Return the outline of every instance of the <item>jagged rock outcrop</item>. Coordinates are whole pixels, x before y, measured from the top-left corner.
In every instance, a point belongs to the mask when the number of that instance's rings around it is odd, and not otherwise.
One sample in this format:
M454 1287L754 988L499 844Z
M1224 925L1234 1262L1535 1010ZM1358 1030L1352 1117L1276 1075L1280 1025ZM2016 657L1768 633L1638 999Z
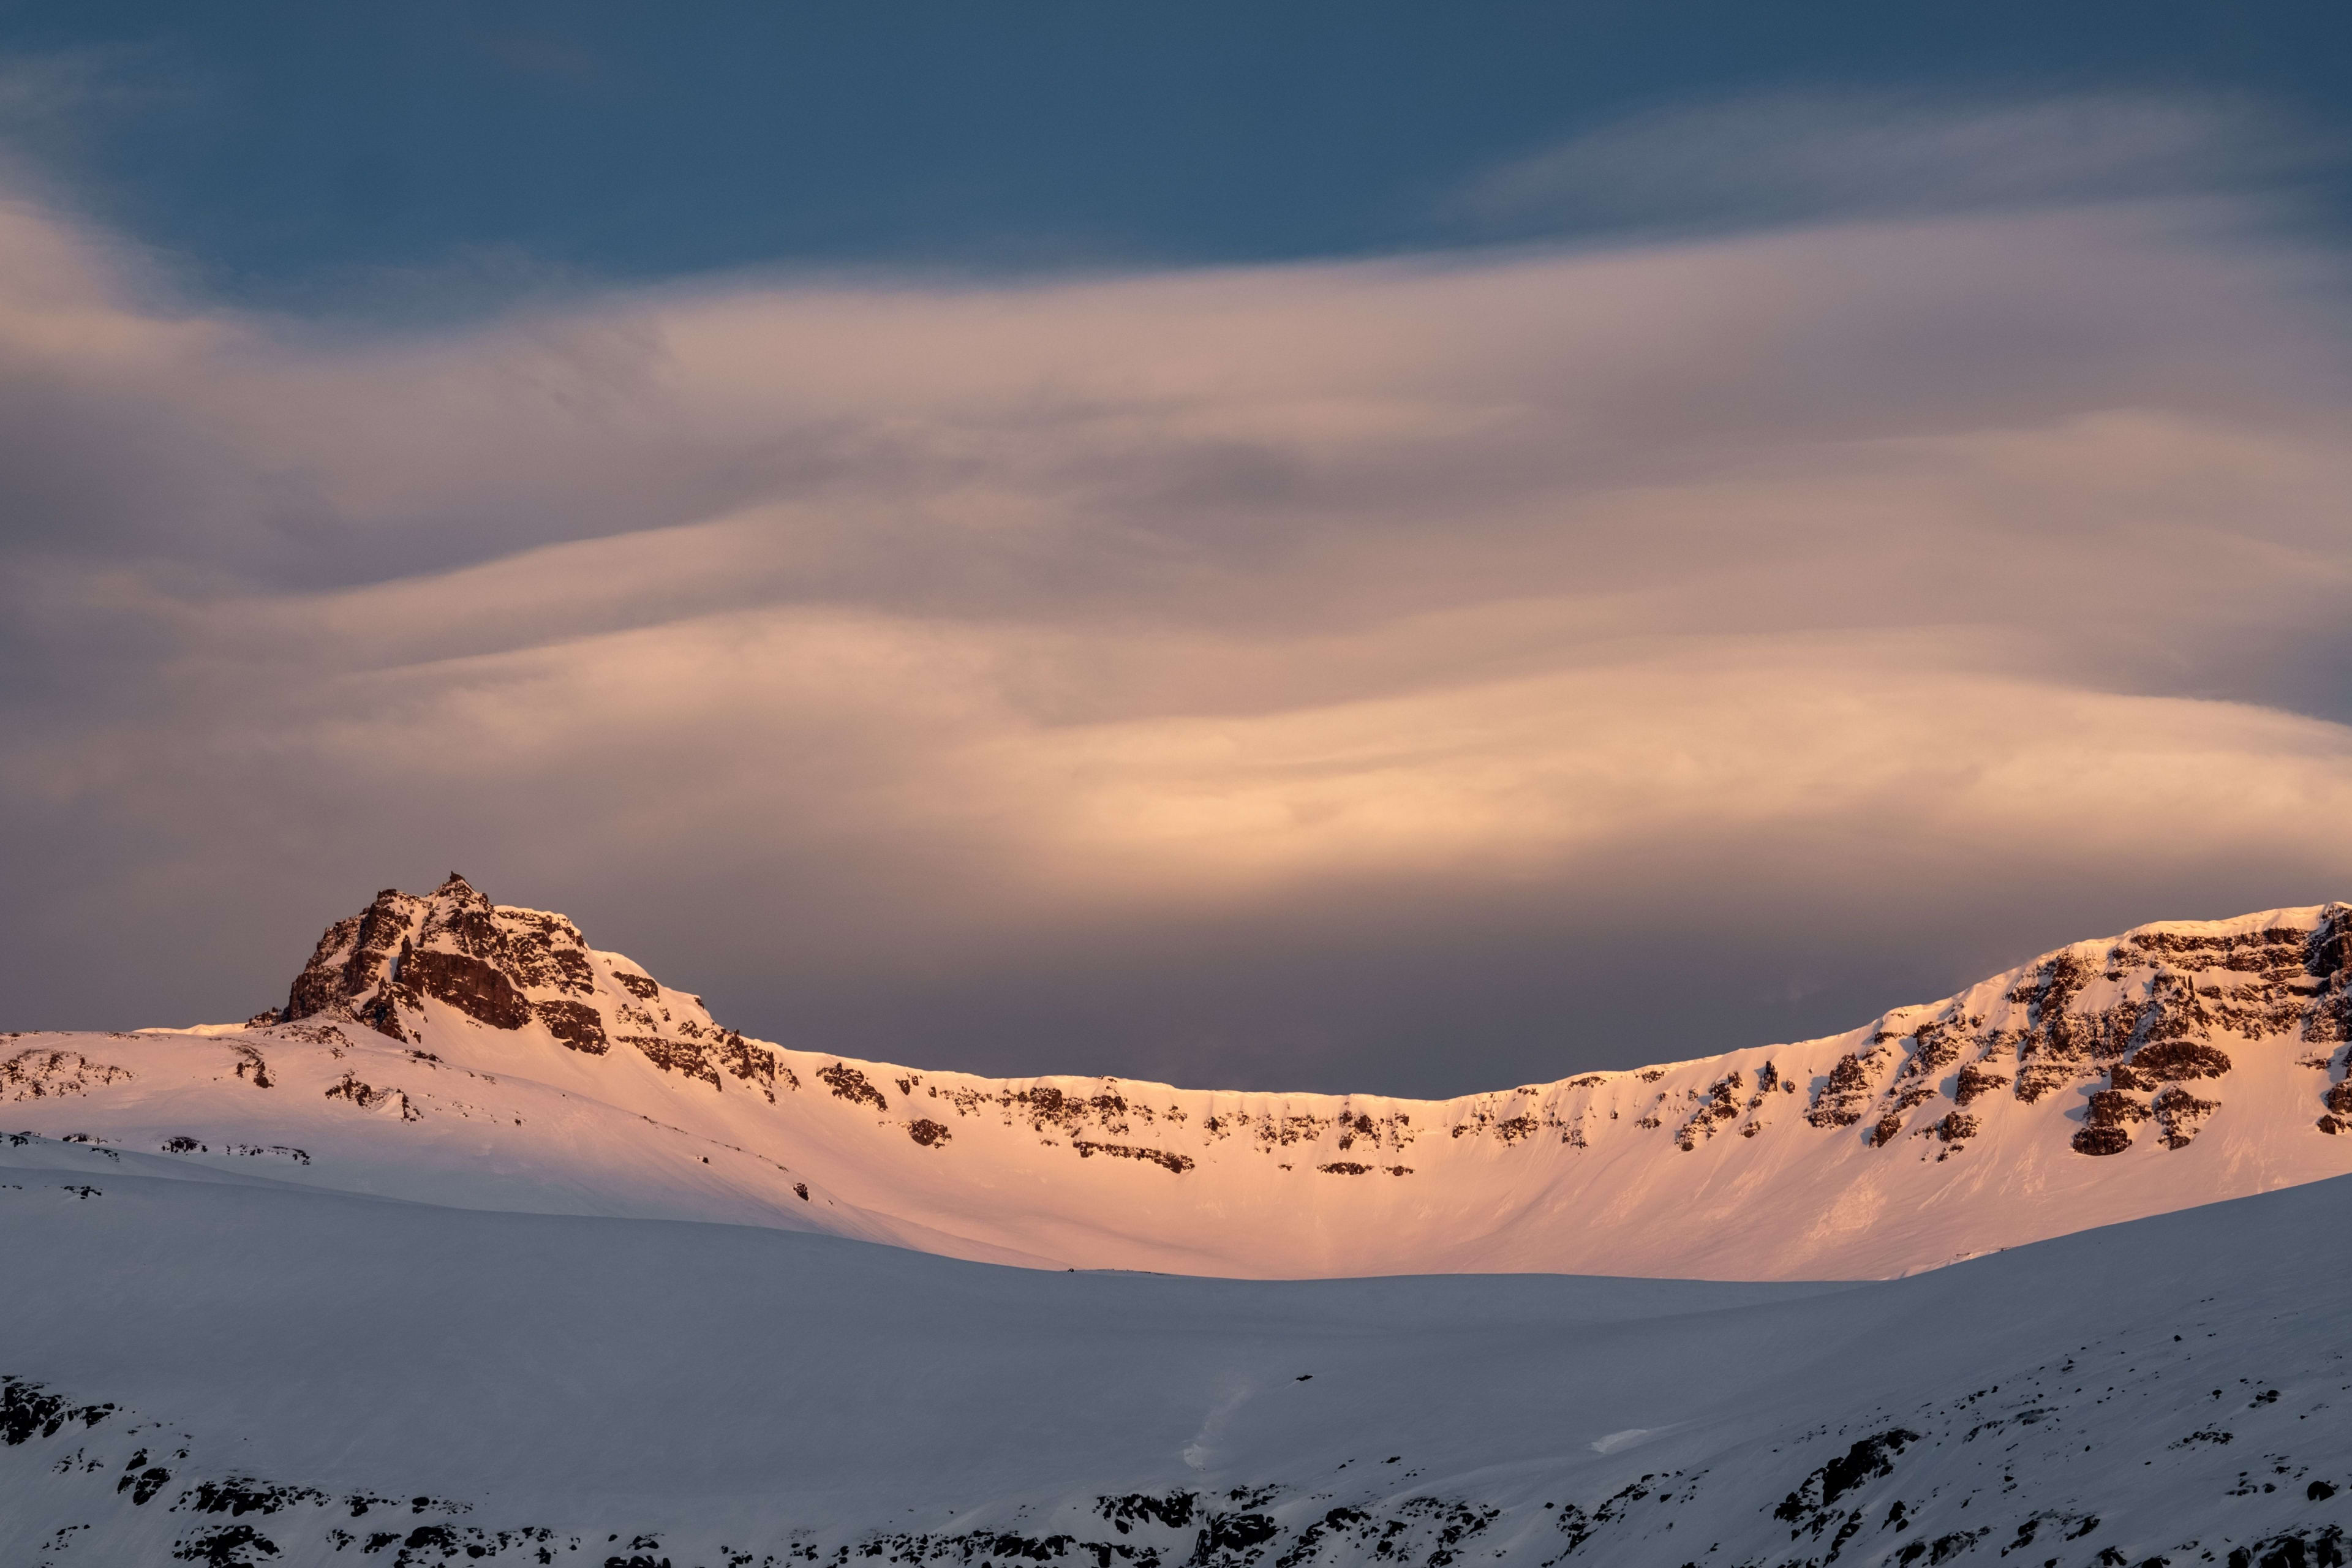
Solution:
M698 996L670 990L613 954L593 951L572 921L560 914L493 903L456 872L428 896L383 889L365 910L331 925L291 988L285 1007L256 1018L256 1025L291 1024L325 1016L353 1020L402 1043L416 1041L436 1004L490 1029L515 1032L536 1026L570 1051L603 1057L617 1043L629 1046L663 1070L719 1085L727 1074L772 1098L779 1068L772 1052L713 1022Z
M593 967L578 929L562 916L495 906L455 872L431 896L421 898L388 888L364 911L331 926L294 985L279 1018L291 1022L338 1008L396 1038L407 1037L399 1021L402 1011L420 1012L424 997L434 997L495 1028L519 1029L534 1016L528 988L587 997L595 992Z
M1933 1114L1916 1125L1910 1112L1944 1100L1961 1108L2003 1089L2028 1105L2064 1092L2084 1095L2072 1148L2086 1156L2114 1155L2133 1145L2133 1127L2154 1121L2167 1148L2185 1148L2221 1102L2183 1087L2198 1080L2222 1080L2234 1065L2221 1041L2305 1043L2305 1063L2328 1072L2320 1131L2340 1131L2352 1106L2336 1051L2352 1034L2352 904L2323 906L2311 924L2275 924L2250 930L2141 929L2110 942L2074 943L2022 968L1988 1005L1981 987L1935 1007L1899 1009L1886 1016L1861 1047L1843 1056L1816 1088L1806 1119L1822 1129L1870 1122L1866 1141L1881 1148L1909 1133L1953 1143L1969 1135L1959 1120Z

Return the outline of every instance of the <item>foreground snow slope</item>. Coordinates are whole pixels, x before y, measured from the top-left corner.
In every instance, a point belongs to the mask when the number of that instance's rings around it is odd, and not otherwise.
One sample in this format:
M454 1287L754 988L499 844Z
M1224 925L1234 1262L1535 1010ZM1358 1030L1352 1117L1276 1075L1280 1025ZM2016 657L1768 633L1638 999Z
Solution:
M867 1563L967 1568L1349 1568L1355 1564L1543 1564L2338 1563L2352 1491L2352 1182L2334 1181L2072 1236L1895 1282L1769 1286L1518 1275L1271 1282L1001 1268L774 1228L464 1210L356 1196L26 1137L0 1152L0 1561L13 1564L558 1563L710 1568Z
M2226 921L2165 923L2057 951L1937 1004L1898 1009L1843 1036L1448 1100L1195 1090L1108 1079L992 1079L850 1059L746 1039L620 954L593 951L563 916L495 905L456 877L429 897L389 891L327 932L284 1006L237 1028L0 1039L0 1115L8 1126L327 1188L488 1209L716 1220L830 1232L982 1260L1254 1277L1525 1270L1756 1279L1884 1277L2081 1228L2352 1172L2352 905L2273 910Z

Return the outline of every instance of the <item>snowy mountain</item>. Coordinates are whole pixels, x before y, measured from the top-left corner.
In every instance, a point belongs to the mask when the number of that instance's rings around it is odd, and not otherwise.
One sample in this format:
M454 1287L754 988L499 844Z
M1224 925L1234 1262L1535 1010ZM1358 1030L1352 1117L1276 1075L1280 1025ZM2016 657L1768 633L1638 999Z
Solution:
M390 891L328 931L280 1008L234 1027L10 1037L1 1059L0 1306L0 1563L411 1568L461 1561L644 1568L1379 1568L2024 1563L2048 1568L2343 1568L2352 1502L2352 1148L2350 907L2153 927L2060 951L1938 1005L1899 1010L1843 1037L1445 1101L1201 1091L1115 1080L994 1080L845 1059L748 1039L555 914L495 906L456 877L426 898ZM1412 1279L1182 1278L1382 1273Z
M355 1196L261 1176L270 1161L189 1158L16 1136L0 1149L0 1562L21 1565L403 1568L468 1562L668 1568L1583 1568L1996 1565L2341 1566L2352 1512L2352 1182L2335 1180L2071 1236L1901 1280L1798 1286L1515 1275L1264 1282L1003 1268L773 1228L458 1209Z
M1887 1277L2092 1226L2352 1173L2352 905L2273 910L2225 921L2162 923L2062 949L1938 1003L1898 1009L1844 1035L1447 1100L1201 1090L1111 1079L997 1079L875 1063L746 1038L621 954L593 950L564 916L495 905L456 876L426 897L390 890L327 931L282 1006L241 1026L115 1035L20 1035L0 1041L0 1117L40 1136L168 1159L189 1170L482 1210L718 1221L829 1233L990 1262L1249 1277L1531 1271L1759 1279Z

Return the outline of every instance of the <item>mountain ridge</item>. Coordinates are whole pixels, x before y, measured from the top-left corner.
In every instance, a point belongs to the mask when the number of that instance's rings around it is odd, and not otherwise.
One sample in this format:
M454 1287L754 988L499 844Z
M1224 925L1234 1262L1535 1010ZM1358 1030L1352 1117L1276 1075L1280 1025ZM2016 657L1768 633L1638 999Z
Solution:
M2163 921L2057 949L1937 1002L1895 1008L1843 1034L1433 1101L1380 1095L1192 1089L1113 1078L984 1079L751 1040L623 955L594 949L566 916L492 902L455 874L430 895L384 889L363 911L331 925L279 1006L234 1028L16 1037L0 1064L0 1100L23 1105L42 1131L217 1163L221 1148L300 1150L289 1179L482 1207L720 1219L831 1232L994 1262L1255 1276L1525 1270L1769 1279L1896 1275L2067 1231L2352 1172L2352 906L2336 902L2209 921Z

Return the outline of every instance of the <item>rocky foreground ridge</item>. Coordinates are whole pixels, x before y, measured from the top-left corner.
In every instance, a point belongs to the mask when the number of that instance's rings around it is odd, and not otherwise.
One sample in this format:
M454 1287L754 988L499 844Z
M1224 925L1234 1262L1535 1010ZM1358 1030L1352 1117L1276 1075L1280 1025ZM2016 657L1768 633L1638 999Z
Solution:
M1938 1003L1895 1009L1845 1035L1445 1100L1195 1090L1111 1079L992 1079L868 1062L750 1039L622 955L594 950L564 916L495 904L455 875L428 896L389 890L327 931L282 1005L232 1029L15 1037L0 1048L0 1091L46 1134L141 1147L318 1184L505 1208L719 1218L831 1231L996 1261L1254 1276L1525 1269L1764 1278L1890 1275L2083 1227L2352 1172L2352 906L2337 903L2208 922L2166 922L2059 950Z

